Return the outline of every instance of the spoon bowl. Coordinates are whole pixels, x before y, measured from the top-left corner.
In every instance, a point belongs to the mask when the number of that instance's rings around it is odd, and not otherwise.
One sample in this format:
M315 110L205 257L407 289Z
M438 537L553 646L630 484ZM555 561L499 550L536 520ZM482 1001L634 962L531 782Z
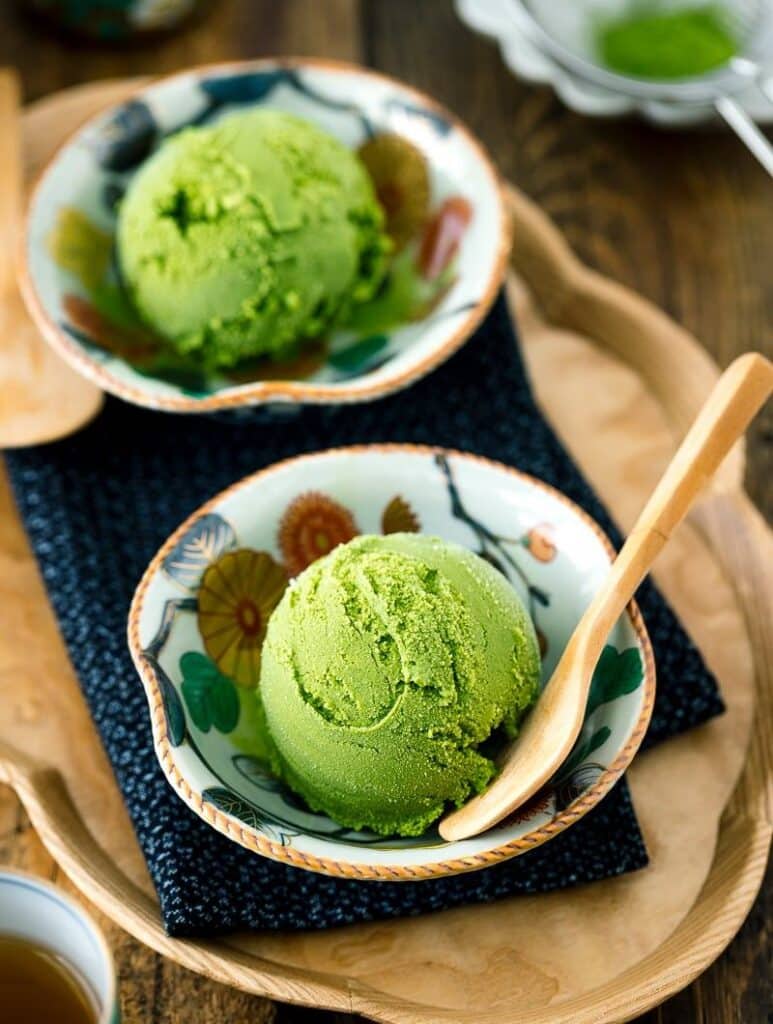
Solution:
M92 419L102 407L104 396L99 389L69 367L44 341L27 312L17 290L5 294L0 312L0 328L3 344L0 354L0 448L14 448L51 442L75 432Z
M0 236L5 241L0 248L0 426L0 449L48 442L72 433L91 419L102 405L103 397L100 390L69 367L43 340L23 304L16 282L14 241L21 207L21 156L19 136L19 90L15 74L7 69L0 69L0 132L3 142L0 153Z

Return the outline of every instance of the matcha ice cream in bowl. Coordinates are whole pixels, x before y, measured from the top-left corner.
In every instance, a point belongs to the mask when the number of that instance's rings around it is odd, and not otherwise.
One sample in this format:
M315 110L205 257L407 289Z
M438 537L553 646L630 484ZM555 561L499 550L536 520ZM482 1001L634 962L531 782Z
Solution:
M376 445L297 457L270 467L232 486L193 514L158 551L138 587L129 616L129 645L148 697L155 748L170 785L210 825L257 853L311 870L359 879L414 880L481 868L533 848L568 827L602 799L632 759L649 721L654 693L654 667L647 632L635 605L616 623L595 673L581 736L550 784L512 817L474 839L447 844L437 833L438 817L485 787L497 773L497 752L516 734L549 677L571 632L608 568L613 550L597 524L559 492L508 467L469 454L405 445Z
M268 60L193 69L133 90L123 102L94 117L60 149L39 178L30 201L23 252L22 285L25 298L46 339L78 370L123 399L167 411L198 412L306 402L333 403L372 399L404 387L436 366L464 342L490 306L504 271L509 234L499 179L486 154L464 127L427 97L382 75L352 66L327 62Z

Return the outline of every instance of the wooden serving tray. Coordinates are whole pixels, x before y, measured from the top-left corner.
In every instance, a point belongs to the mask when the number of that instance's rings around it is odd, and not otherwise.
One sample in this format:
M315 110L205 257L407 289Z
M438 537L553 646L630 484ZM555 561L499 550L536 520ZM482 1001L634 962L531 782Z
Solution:
M508 900L410 920L391 921L314 933L237 935L213 941L182 941L165 936L155 896L117 787L70 666L3 474L0 482L0 780L12 784L46 846L77 886L112 920L161 953L202 974L276 999L347 1011L398 1024L516 1019L526 1024L595 1024L629 1020L688 984L720 954L739 928L760 886L771 837L771 741L773 666L770 535L742 489L743 453L739 448L664 554L655 577L722 682L728 714L637 758L628 775L653 862L645 871L566 892ZM628 527L719 371L691 337L646 302L581 266L543 215L516 190L509 191L515 239L510 289L537 395L562 437L623 528ZM97 109L126 93L127 82L106 82L70 90L31 106L24 117L25 167L29 179L66 133Z

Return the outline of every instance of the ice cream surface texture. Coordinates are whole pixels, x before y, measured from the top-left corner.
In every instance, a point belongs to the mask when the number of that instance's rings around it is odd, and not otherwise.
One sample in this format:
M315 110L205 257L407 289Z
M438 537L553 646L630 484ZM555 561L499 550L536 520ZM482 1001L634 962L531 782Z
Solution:
M487 785L496 769L480 746L500 727L512 737L538 694L540 659L534 629L524 606L506 579L488 563L463 548L434 537L399 532L388 536L363 536L343 545L313 564L292 583L270 619L262 657L260 690L277 773L315 809L352 828L368 828L382 834L420 835L450 804L458 805Z
M385 273L389 243L383 231L384 218L369 177L356 155L341 143L302 118L278 111L259 108L227 117L212 127L186 129L170 137L132 179L119 211L117 238L121 274L140 317L176 350L211 367L229 367L248 357L287 355L298 342L316 336L374 294Z

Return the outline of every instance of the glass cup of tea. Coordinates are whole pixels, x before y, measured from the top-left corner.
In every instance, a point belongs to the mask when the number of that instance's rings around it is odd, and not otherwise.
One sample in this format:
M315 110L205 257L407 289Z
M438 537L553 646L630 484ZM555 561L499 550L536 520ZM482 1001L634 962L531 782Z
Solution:
M18 1024L32 1024L47 1019L56 1020L58 1024L119 1024L120 1016L114 965L110 951L100 930L80 905L55 886L31 875L5 869L0 875L0 1019Z

